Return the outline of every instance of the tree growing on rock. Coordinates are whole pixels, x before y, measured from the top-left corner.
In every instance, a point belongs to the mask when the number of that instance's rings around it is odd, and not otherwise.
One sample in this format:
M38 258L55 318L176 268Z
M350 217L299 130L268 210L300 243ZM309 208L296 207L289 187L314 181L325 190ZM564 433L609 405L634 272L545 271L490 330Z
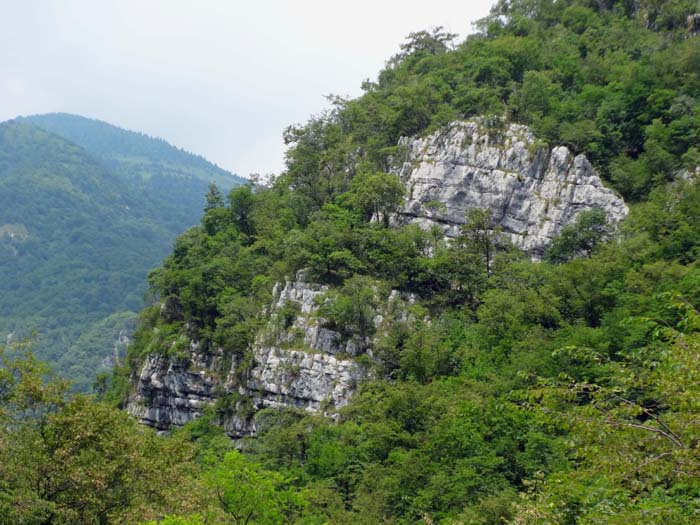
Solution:
M573 224L564 227L558 237L554 240L547 253L546 257L550 262L563 263L581 256L590 257L597 246L606 239L608 232L607 218L604 209L595 208L580 213Z
M398 176L382 172L364 173L360 172L353 178L350 191L345 194L343 200L345 205L353 209L359 210L366 221L375 220L388 227L393 214L399 211L404 201L405 187Z

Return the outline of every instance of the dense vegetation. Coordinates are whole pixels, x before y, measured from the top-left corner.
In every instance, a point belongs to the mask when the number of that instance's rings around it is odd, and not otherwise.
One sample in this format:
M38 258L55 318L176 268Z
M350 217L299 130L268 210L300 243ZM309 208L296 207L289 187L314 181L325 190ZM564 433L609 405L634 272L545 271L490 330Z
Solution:
M413 34L374 82L365 82L365 95L353 100L336 99L336 109L325 118L315 119L305 126L289 128L287 139L298 146L290 152L291 162L287 177L303 192L308 177L329 178L317 200L326 203L330 192L347 184L347 175L341 168L358 155L382 170L390 153L396 154L398 137L423 133L465 116L489 115L533 126L539 138L585 153L626 199L641 200L653 186L666 182L679 167L693 168L700 163L699 137L700 41L693 36L699 29L691 14L700 11L695 0L675 1L499 1L493 15L477 24L481 32L452 49L453 36L438 30Z
M133 323L134 313L141 309L146 288L145 276L170 250L174 238L200 219L206 183L198 178L184 179L170 185L189 197L173 200L155 187L146 192L142 181L116 171L78 145L30 124L33 119L21 119L0 124L0 333L17 338L38 330L38 355L69 376L80 390L88 390L102 359L111 356L115 341L113 335ZM156 174L164 181L169 178L166 157ZM130 143L145 139L134 133L120 131L120 137L136 137ZM156 164L160 149L152 154L151 165L141 168L146 172ZM158 141L161 149L171 148L181 156L186 154ZM74 128L87 119L75 117ZM109 143L106 139L101 143L107 152ZM220 170L210 165L212 176ZM205 173L200 165L197 177ZM105 319L118 311L125 313ZM186 165L177 173L187 173Z
M398 320L376 337L375 359L363 359L374 371L336 421L293 411L264 410L256 415L258 437L242 441L239 453L216 425L226 403L160 442L104 405L83 400L53 402L25 360L7 369L0 390L18 415L29 411L23 378L32 378L29 401L39 401L40 424L3 425L0 454L19 458L31 439L42 452L0 486L0 505L20 523L139 523L139 518L166 525L324 523L561 524L694 524L700 517L700 390L700 180L679 170L698 166L700 39L693 36L695 1L512 0L500 2L475 35L453 50L442 32L414 34L358 100L338 100L334 111L288 130L288 168L269 189L242 186L225 196L212 187L201 224L182 235L164 265L149 276L156 303L142 312L136 341L103 400L121 403L128 390L128 376L148 352L177 353L181 335L197 338L205 349L219 345L244 364L274 283L304 267L312 279L333 286L323 313L341 328L370 332L374 290L392 288L417 295L410 319ZM553 245L544 263L533 263L490 229L487 213L473 209L459 237L448 244L438 234L413 227L389 228L404 190L387 168L401 156L397 137L427 131L451 119L479 114L531 124L543 140L566 144L589 155L605 178L635 204L620 231L610 239L596 212L582 215ZM146 450L162 478L145 480L153 496L146 501L126 490L109 462L87 467L88 457L123 458L111 440L148 442L130 452L137 469ZM83 428L111 418L117 431L89 430L105 440L74 445ZM42 490L36 472L49 472L62 491ZM85 454L58 469L55 462L70 447ZM173 501L169 484L177 480L181 501ZM95 496L89 505L76 497L84 492ZM172 465L163 454L168 446L176 456Z

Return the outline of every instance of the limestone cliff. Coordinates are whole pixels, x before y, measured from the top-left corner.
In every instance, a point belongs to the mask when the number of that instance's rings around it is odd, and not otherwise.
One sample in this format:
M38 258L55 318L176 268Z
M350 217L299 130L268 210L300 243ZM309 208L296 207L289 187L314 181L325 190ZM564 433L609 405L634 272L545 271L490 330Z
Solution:
M205 407L216 403L221 422L229 435L235 438L256 433L255 412L268 407L290 407L335 417L339 408L348 402L358 383L369 374L356 357L366 353L372 360L374 341L369 337L335 331L318 313L329 287L308 282L302 271L293 279L275 286L272 303L260 313L265 322L246 357L226 356L221 348L201 348L199 341L190 341L175 355L151 354L134 377L135 389L126 408L142 422L162 430L181 425L201 415ZM606 189L585 156L574 156L565 146L550 148L537 141L527 126L494 124L482 119L455 123L429 137L400 140L406 151L405 163L398 172L407 185L408 200L397 222L416 222L426 227L438 225L448 237L456 235L468 209L483 208L490 210L494 227L499 226L517 246L540 258L551 240L584 209L603 208L612 226L624 218L629 209L613 191ZM406 319L411 298L392 292L378 311L373 323L378 334L388 319Z
M426 227L436 225L442 228L447 236L454 236L464 222L466 212L474 207L490 210L494 226L500 226L516 245L539 259L553 238L582 211L596 207L605 211L611 224L617 223L627 215L628 209L623 200L604 185L584 155L575 156L564 146L550 148L538 141L525 125L490 123L484 118L471 121L454 123L442 130L424 138L402 138L401 143L406 149L407 158L399 173L407 185L408 199L401 216L403 222L415 222Z
M306 282L302 271L296 279L276 286L272 305L260 314L269 319L266 326L258 335L252 347L252 363L240 363L234 358L225 371L220 373L225 361L222 350L203 352L196 340L191 342L182 356L148 355L135 380L136 390L128 401L127 410L142 422L161 430L181 425L201 415L204 408L227 396L232 400L231 406L221 412L223 426L232 438L255 434L254 414L261 409L271 407L291 407L335 417L338 409L347 403L359 381L367 375L367 370L352 358L361 353L371 353L372 340L344 335L325 327L324 319L318 316L319 304L328 287ZM395 309L402 300L396 292L386 300L386 307ZM378 328L383 321L384 316L378 314L374 322Z

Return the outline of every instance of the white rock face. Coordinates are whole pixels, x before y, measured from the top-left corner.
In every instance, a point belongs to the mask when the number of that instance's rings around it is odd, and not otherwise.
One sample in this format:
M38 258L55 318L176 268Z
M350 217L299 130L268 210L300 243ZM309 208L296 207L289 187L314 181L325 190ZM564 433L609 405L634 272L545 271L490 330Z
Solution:
M268 319L267 327L257 336L252 348L253 364L241 377L240 363L232 362L229 370L221 371L224 361L221 350L210 354L202 352L198 344L192 341L184 357L152 355L147 358L136 381L136 391L128 401L127 410L143 423L161 430L182 425L200 416L204 407L214 404L217 398L233 393L246 401L237 403L235 411L223 417L223 425L229 435L236 437L254 434L256 430L252 414L261 409L271 407L290 407L335 417L339 408L347 404L359 381L366 377L367 371L351 358L361 351L371 352L371 342L354 337L345 338L339 333L324 327L317 315L319 297L327 291L327 287L305 282L301 271L295 280L275 287L273 302L264 314ZM394 293L386 303L395 309L401 301L400 294ZM291 322L285 320L284 313L291 306L296 315ZM383 317L378 314L376 323L382 323Z
M204 408L223 396L231 395L235 405L222 413L222 424L232 438L256 434L254 413L266 407L290 407L334 417L340 407L346 404L367 372L354 358L363 353L372 356L372 339L355 336L348 337L328 328L318 316L319 302L328 290L326 286L307 282L302 271L294 279L276 286L271 305L261 313L267 320L266 326L257 336L251 348L253 362L248 365L233 360L229 366L221 349L203 350L195 340L178 356L151 355L145 361L138 376L133 378L137 388L127 404L127 410L146 424L162 430L181 425L201 415ZM488 130L485 121L457 122L425 139L401 139L409 154L399 174L409 187L407 204L400 217L400 222L415 222L425 227L437 225L450 237L457 234L468 209L483 208L490 210L494 226L500 226L516 245L528 251L535 258L541 257L551 240L584 209L603 208L612 224L624 219L628 210L622 199L604 186L585 157L572 155L566 147L547 148L539 146L528 127L513 125ZM415 300L393 291L375 317L375 326L380 331L386 319L409 320L407 305ZM167 315L179 315L176 307L164 308Z
M217 376L213 373L221 363L221 354L207 355L200 353L197 343L192 343L189 348L187 358L178 358L156 354L152 354L147 357L136 380L136 391L128 401L126 409L143 423L161 430L166 430L173 426L180 426L202 415L203 408L214 403L216 397L215 388L218 383Z
M121 364L121 359L126 355L128 348L133 342L128 330L121 330L118 335L118 336L114 344L112 356L108 356L102 359L101 365L106 368L113 368Z
M253 346L254 365L249 371L246 383L238 392L252 399L256 409L268 408L292 407L333 417L337 414L337 409L347 404L359 381L365 377L365 370L352 359L359 345L354 338L346 339L339 333L323 327L323 320L317 317L320 297L327 292L328 287L306 282L303 272L299 272L295 281L287 281L283 288L278 284L273 293L275 299L270 309L270 320L267 327L258 337ZM282 312L290 304L298 311L290 326L285 326ZM248 433L253 433L255 428L249 428Z
M527 251L536 259L540 258L555 236L583 210L600 207L606 212L609 222L616 224L627 215L628 209L622 199L604 186L585 156L574 156L564 145L550 149L538 144L532 132L526 126L511 124L500 128L488 127L484 119L464 122L455 122L445 129L425 138L402 138L400 144L408 149L408 158L398 173L407 184L408 198L402 217L403 222L415 222L426 228L436 225L442 228L447 236L455 236L464 222L466 211L476 208L489 209L494 226L499 226L517 246Z
M273 291L273 296L277 298L275 303L271 307L271 314L267 332L274 331L276 340L272 344L280 346L301 345L313 351L331 354L345 353L351 356L358 354L358 345L362 343L355 338L344 341L340 333L325 328L321 319L317 319L316 312L319 306L317 302L328 290L327 286L307 282L303 271L298 273L295 281L287 281L282 288L279 282ZM290 327L284 327L281 331L279 325L283 323L281 313L286 305L296 305L299 311Z

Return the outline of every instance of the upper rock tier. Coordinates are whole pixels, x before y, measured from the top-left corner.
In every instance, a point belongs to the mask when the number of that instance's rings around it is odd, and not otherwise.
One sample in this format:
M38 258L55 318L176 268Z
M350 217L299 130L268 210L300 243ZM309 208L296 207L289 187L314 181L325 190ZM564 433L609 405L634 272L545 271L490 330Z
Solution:
M619 196L604 186L587 158L582 155L574 156L566 146L550 148L537 140L529 127L515 124L490 124L485 118L471 121L455 122L426 138L402 138L399 144L407 148L407 157L398 174L407 183L407 203L401 214L403 222L414 222L426 227L437 225L443 228L447 236L455 236L464 222L467 211L474 208L489 209L494 227L500 226L516 245L530 253L534 259L540 259L555 236L583 210L599 207L606 212L609 222L615 224L627 216L628 208Z

